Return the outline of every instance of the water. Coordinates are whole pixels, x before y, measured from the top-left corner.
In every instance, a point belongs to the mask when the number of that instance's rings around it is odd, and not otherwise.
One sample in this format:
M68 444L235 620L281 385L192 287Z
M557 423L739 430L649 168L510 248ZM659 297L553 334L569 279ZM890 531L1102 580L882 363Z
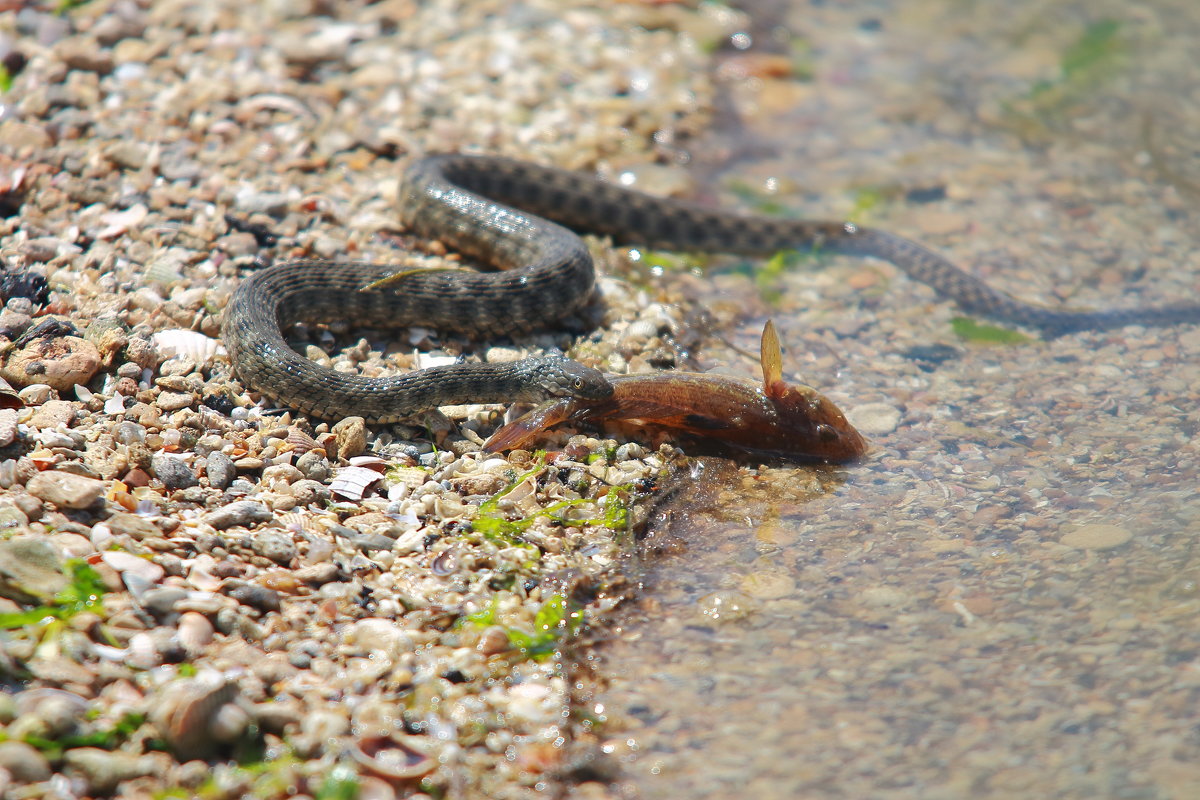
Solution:
M837 258L759 285L733 268L715 278L710 307L760 308L735 331L736 343L751 352L767 312L780 326L787 368L829 392L854 420L871 419L873 452L865 463L838 470L709 466L707 500L694 488L654 539L663 553L646 557L646 591L616 639L597 653L609 687L591 699L604 746L625 768L621 793L641 798L943 798L1074 797L1187 798L1200 796L1200 459L1200 328L1129 329L1007 347L965 343L950 330L952 310L884 264ZM743 122L726 128L719 149L729 167L715 183L730 204L757 192L797 215L856 218L934 245L996 285L1029 300L1096 307L1196 297L1200 270L1200 164L1191 145L1200 131L1200 69L1193 58L1200 12L1192 2L914 2L764 4L755 37L813 72L811 82L768 81L731 99ZM746 375L755 375L753 360L709 350Z

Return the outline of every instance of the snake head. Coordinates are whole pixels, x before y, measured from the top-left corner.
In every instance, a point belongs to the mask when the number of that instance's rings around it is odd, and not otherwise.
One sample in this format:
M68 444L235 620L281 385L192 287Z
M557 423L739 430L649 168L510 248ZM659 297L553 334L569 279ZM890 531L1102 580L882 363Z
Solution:
M613 387L601 372L578 362L561 357L551 357L543 360L537 372L535 381L546 397L575 397L590 400L602 400L612 396Z

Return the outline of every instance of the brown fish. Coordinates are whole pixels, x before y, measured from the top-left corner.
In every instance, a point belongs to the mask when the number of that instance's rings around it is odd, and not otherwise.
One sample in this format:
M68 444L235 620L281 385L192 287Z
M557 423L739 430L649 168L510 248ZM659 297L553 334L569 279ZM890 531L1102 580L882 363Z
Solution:
M760 356L763 378L761 386L752 382L719 375L678 372L639 375L607 376L615 391L611 397L597 401L571 397L552 400L497 430L484 446L489 453L530 446L542 432L564 421L594 421L617 419L678 430L702 439L715 439L739 448L801 460L844 463L863 456L868 444L833 403L809 386L788 384L783 380L781 350L773 322L768 321L763 331Z

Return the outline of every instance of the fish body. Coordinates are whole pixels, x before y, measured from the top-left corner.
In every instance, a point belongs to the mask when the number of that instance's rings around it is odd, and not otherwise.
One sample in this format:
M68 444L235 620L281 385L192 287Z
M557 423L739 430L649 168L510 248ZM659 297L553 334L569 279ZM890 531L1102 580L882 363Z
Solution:
M666 372L643 375L607 376L614 390L610 397L598 401L569 397L548 402L498 430L488 441L485 447L492 453L531 445L544 430L566 421L622 420L673 429L701 439L714 439L739 448L796 459L840 463L856 460L866 452L867 443L836 405L813 388L784 381L781 372L781 356L773 325L769 321L763 335L762 362L764 377L762 384L721 375L680 372Z

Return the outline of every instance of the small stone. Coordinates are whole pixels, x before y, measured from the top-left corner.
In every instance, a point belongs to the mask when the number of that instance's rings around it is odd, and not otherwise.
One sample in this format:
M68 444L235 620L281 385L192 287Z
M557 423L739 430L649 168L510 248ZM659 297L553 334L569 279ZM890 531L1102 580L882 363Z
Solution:
M77 732L83 711L86 707L86 701L78 695L53 689L35 689L32 693L47 692L54 692L37 698L34 709L29 712L29 716L35 716L43 733L43 738L56 739L72 735ZM19 725L22 720L18 720L14 725ZM10 734L15 732L10 728Z
M328 481L332 474L331 467L325 456L316 451L310 451L297 458L296 467L302 474L307 479L321 483Z
M76 405L68 401L53 399L45 399L34 412L28 422L29 426L38 430L51 429L61 426L68 426L75 420ZM21 392L22 399L27 403L33 405L29 397L26 397L26 392L35 388L31 386ZM53 391L47 385L46 389Z
M5 307L0 313L0 336L13 340L20 336L32 323L32 319L30 315L14 311Z
M847 416L853 424L861 433L879 435L890 433L898 427L901 419L901 414L900 410L886 403L868 403L854 407L847 412Z
M6 741L0 743L0 768L7 770L15 781L22 783L35 783L48 780L51 774L50 765L44 756L32 746L20 741Z
M865 606L873 608L886 608L903 606L909 599L908 594L898 587L883 585L866 587L859 595L859 599Z
M218 450L209 453L206 459L205 470L211 486L223 490L229 487L236 477L237 473L233 460L228 456Z
M196 399L193 393L163 391L159 395L156 402L160 409L164 411L175 411L194 406Z
M237 191L234 200L235 208L240 212L247 214L262 213L278 217L287 211L289 204L289 197L283 193L259 191L250 188Z
M147 161L149 148L146 144L133 140L118 140L105 148L105 155L117 166L125 169L138 170L145 166Z
M0 506L0 534L13 529L21 528L28 524L30 520L20 509L13 505Z
M329 488L315 480L306 479L297 482L288 487L288 490L299 506L307 506L313 503L323 503L329 499L331 495Z
M162 759L153 755L136 755L120 751L112 751L94 747L74 747L63 752L64 772L77 774L85 781L88 795L111 794L122 782L159 773L164 767Z
M36 474L27 484L27 489L32 495L61 508L76 509L88 509L102 502L106 488L104 481L60 471L47 471Z
M151 480L150 474L143 469L135 467L127 472L122 481L128 486L135 488L148 486Z
M101 367L102 362L98 349L90 342L77 336L46 336L36 338L9 354L0 370L0 376L18 386L28 386L35 383L44 383L61 392L72 389L77 384L86 385Z
M164 618L176 612L176 606L189 595L185 589L174 586L167 586L149 590L142 594L140 601L142 607L149 611L157 617Z
M271 521L273 514L263 503L247 500L234 502L208 513L201 520L219 530L237 526L248 527L257 523Z
M151 561L128 552L120 551L109 551L102 554L101 558L103 562L121 574L126 585L130 584L131 579L139 581L141 585L153 585L159 583L165 575L163 568Z
M65 685L73 684L80 687L84 687L90 692L99 675L91 668L59 656L47 656L35 655L26 665L30 674L36 679L48 684Z
M1060 538L1060 543L1072 548L1094 550L1103 550L1119 547L1129 542L1133 536L1130 531L1122 527L1110 524L1096 523L1077 527Z
M303 567L295 572L297 579L306 583L317 585L321 585L338 580L341 573L337 565L331 562L323 562Z
M53 259L58 253L60 242L52 237L42 237L26 241L21 247L21 252L29 261L37 263L44 263Z
M280 594L274 590L256 584L231 581L226 584L225 594L242 604L264 612L278 611L280 607Z
M176 625L177 635L180 644L188 654L198 653L214 639L214 627L205 615L194 611L187 611L181 615Z
M130 513L118 512L109 517L106 522L113 534L120 535L126 535L137 541L152 537L160 536L162 532L159 528L145 518Z
M249 538L249 546L253 552L282 566L287 566L297 557L298 553L296 546L290 536L271 530L264 530L252 534Z
M344 460L365 452L367 441L367 433L365 421L362 417L346 417L332 427L332 431L335 435L338 457Z
M95 41L85 38L73 37L64 40L59 46L57 54L67 66L74 70L93 72L103 75L110 73L114 67L114 59L111 51L99 48Z
M730 622L742 619L757 611L758 605L753 598L742 592L730 589L722 589L708 594L700 598L697 602L699 612L713 622Z
M169 489L183 489L199 485L199 481L191 467L180 458L161 453L153 456L151 462L153 474Z
M794 579L785 572L776 570L764 570L751 573L745 576L741 583L741 590L752 597L763 600L778 599L792 595L796 588Z
M21 122L14 118L9 118L0 123L0 142L4 142L6 149L12 152L18 152L22 150L39 151L50 147L52 143L49 133L41 126L26 122Z

